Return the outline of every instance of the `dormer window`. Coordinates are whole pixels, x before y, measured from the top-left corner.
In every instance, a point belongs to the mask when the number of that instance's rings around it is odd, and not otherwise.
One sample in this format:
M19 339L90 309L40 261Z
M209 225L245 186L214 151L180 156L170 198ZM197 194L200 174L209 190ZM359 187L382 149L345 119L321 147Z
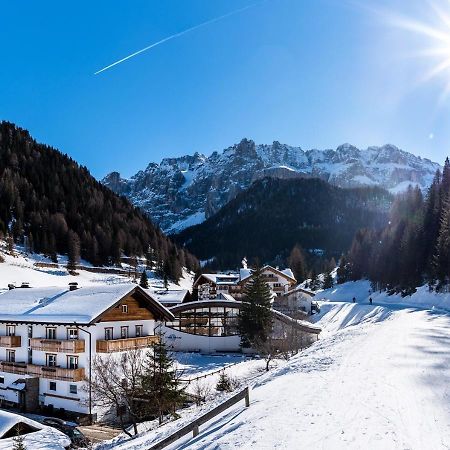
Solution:
M128 305L124 304L125 305L121 305L122 310L122 314L123 313L127 314L128 312Z

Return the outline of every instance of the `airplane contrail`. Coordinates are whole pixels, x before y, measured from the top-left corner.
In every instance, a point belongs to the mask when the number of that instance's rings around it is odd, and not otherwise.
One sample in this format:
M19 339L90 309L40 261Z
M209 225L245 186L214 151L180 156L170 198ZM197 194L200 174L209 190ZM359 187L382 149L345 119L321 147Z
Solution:
M237 14L253 7L262 2L258 2L236 10L235 10L223 15L209 20L167 37L135 52L121 59L116 61L109 65L95 72L94 75L97 75L140 54L168 41L174 39L190 32L194 30L199 28L224 19L230 16Z

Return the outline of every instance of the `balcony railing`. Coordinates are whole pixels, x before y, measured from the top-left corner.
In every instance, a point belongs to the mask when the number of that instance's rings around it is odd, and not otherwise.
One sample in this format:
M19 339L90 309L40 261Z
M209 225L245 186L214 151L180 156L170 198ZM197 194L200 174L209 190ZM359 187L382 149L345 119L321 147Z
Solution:
M27 375L55 380L70 381L75 382L84 380L85 372L84 368L70 369L58 367L40 366L42 365L29 364L22 362L12 362L2 361L0 364L0 370L4 372L22 375Z
M85 350L85 340L58 340L54 339L32 338L30 345L33 350L60 353L83 353Z
M129 338L123 339L101 340L97 340L96 349L98 353L105 353L118 352L137 349L141 349L149 347L154 343L159 342L159 336L148 336Z
M21 336L0 336L0 347L20 347L21 345Z

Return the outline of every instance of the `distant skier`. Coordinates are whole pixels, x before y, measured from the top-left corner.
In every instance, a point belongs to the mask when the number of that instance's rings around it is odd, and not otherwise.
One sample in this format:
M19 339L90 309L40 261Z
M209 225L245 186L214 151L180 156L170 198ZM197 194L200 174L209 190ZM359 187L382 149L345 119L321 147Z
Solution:
M354 297L353 296L352 302L355 303L356 302L356 298Z
M372 305L372 299L370 296L369 301L370 305Z

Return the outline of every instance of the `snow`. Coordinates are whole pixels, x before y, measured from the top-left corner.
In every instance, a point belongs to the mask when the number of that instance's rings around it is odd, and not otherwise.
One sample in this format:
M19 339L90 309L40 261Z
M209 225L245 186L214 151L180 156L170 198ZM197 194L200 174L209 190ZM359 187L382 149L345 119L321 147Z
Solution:
M173 234L181 231L188 227L196 225L201 223L205 221L206 216L204 211L200 211L192 214L187 217L177 221L170 226L166 231L167 234Z
M62 450L70 445L70 439L63 433L53 428L45 426L35 421L13 413L2 410L0 410L0 435L2 436L18 423L25 423L38 430L34 432L24 435L24 443L26 448L40 450ZM8 438L4 439L0 438L0 450L10 450L14 444L13 438Z
M47 259L38 254L27 254L18 250L15 257L2 252L2 248L4 248L4 242L0 241L0 254L5 259L5 263L0 263L0 292L7 290L8 284L13 284L19 286L24 282L28 282L31 287L48 287L50 286L67 288L69 283L76 282L82 287L89 287L103 285L107 285L130 284L131 278L126 276L114 274L97 273L83 270L77 270L78 275L70 275L65 267L53 268L41 268L34 265L37 262L51 262ZM188 272L184 268L183 275L178 284L169 282L169 289L190 289L192 285L193 274ZM150 285L152 290L159 290L164 288L164 284L162 279L157 277L154 272L147 271ZM61 266L66 257L58 255L58 260ZM86 262L82 262L84 267L90 265Z
M392 449L442 449L450 447L450 395L449 391L450 359L448 348L450 341L450 316L447 312L406 307L401 304L370 305L366 302L367 284L355 284L353 292L348 285L340 292L334 291L334 297L357 294L361 303L349 303L340 300L321 302L321 313L317 318L317 324L323 328L320 340L304 351L253 381L250 397L252 406L245 408L242 401L201 427L198 437L187 436L174 444L168 449L291 449L302 448L387 450ZM195 408L176 422L171 422L114 447L118 449L143 450L206 411ZM420 301L420 292L412 301L426 305L431 297L427 295ZM210 409L218 402L212 402Z
M399 183L395 186L389 189L390 194L398 194L407 191L410 185L413 188L418 187L422 189L424 187L419 184L420 183L409 181L404 181Z
M87 324L124 297L136 287L134 283L115 285L102 285L81 288L71 291L66 288L53 287L49 288L18 288L7 291L0 295L0 320L13 322L26 320L28 322L39 322L66 323L75 321L80 324Z
M354 296L357 303L362 303L367 304L371 296L374 305L388 305L392 308L414 307L445 310L450 310L450 293L442 293L430 292L427 285L419 287L415 293L410 296L403 297L399 294L391 295L384 291L381 292L372 290L369 281L363 280L362 281L350 282L339 284L330 289L322 291L316 293L315 300L326 299L337 301L351 302Z

